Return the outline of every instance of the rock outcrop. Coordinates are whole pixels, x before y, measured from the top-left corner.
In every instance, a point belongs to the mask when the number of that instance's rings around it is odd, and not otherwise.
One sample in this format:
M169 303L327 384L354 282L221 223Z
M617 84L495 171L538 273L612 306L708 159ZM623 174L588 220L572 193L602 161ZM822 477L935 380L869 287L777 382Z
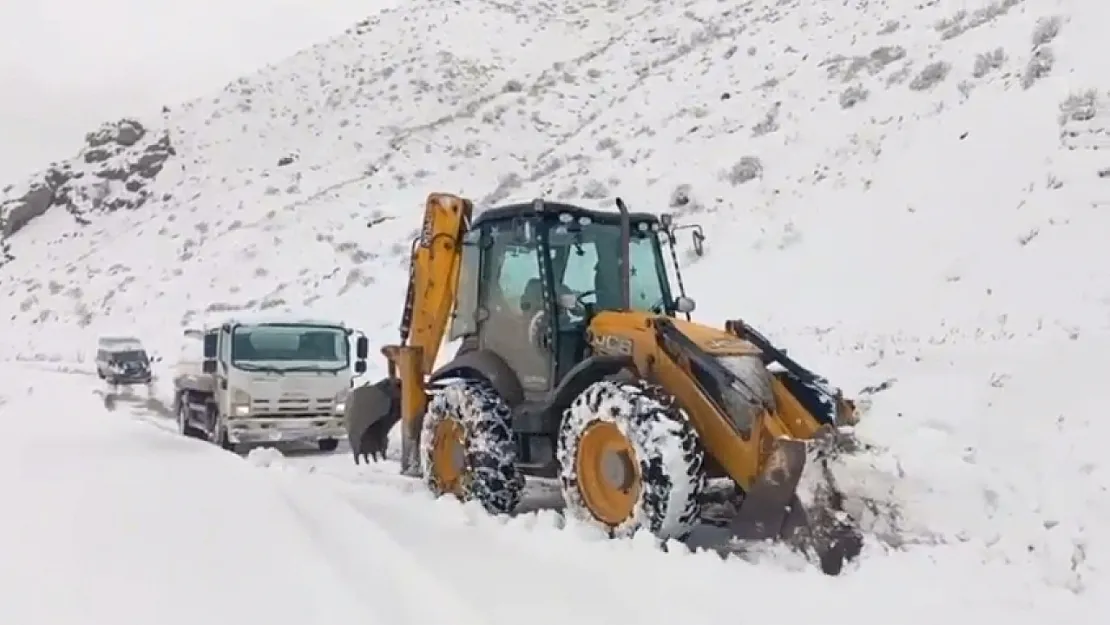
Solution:
M52 165L17 190L14 184L2 190L5 196L0 196L0 267L11 258L10 244L4 241L52 208L63 207L82 225L88 224L90 214L136 209L144 205L151 197L149 186L175 152L167 132L151 132L135 119L123 119L113 123L107 123L87 134L81 151L70 161Z

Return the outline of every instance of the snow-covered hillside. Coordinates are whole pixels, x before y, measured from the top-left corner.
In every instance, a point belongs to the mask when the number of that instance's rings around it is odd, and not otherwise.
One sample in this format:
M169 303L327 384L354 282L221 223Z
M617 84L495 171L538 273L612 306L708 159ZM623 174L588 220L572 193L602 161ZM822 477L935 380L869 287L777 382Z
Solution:
M0 4L0 133L0 182L7 183L50 162L71 156L82 135L104 120L151 111L215 90L241 75L318 42L371 13L394 4L391 0L242 0L233 3L210 0L178 2L171 0L15 0Z
M136 467L162 465L225 475L234 490L270 489L256 501L199 491L195 503L248 519L263 514L291 533L274 541L340 540L290 555L331 565L352 598L372 583L360 549L387 533L421 565L472 572L467 556L489 558L492 575L519 589L509 569L556 561L544 576L577 572L599 582L562 586L548 577L529 601L553 600L558 617L609 623L618 615L604 599L643 613L643 622L736 617L735 588L756 589L762 606L792 606L777 622L806 623L828 618L923 623L946 617L1093 622L1105 611L1110 557L1110 463L1103 458L1105 371L1110 370L1110 269L1103 243L1110 230L1110 58L1101 52L1110 6L1097 0L977 0L956 4L677 1L462 3L433 0L383 11L339 37L241 79L217 94L141 118L145 139L126 146L114 139L104 158L93 144L37 188L58 204L8 239L8 262L0 261L1 349L12 358L81 370L98 332L127 327L170 354L183 328L207 313L294 306L362 326L377 343L393 340L403 292L405 259L426 192L461 191L487 204L542 195L606 207L618 193L640 210L673 211L711 234L705 258L686 258L686 281L706 321L745 317L869 405L860 434L884 450L841 469L855 496L892 508L859 568L831 582L774 559L757 567L745 561L670 555L555 530L548 513L518 517L504 533L447 502L429 503L381 474L392 466L356 470L345 456L277 460L259 478L249 464L100 413L88 383L22 366L1 410L7 421L36 410L24 387L41 396L52 383L83 397L54 422L36 422L12 463L47 493L72 487L71 476L42 459L54 430L92 467L123 454ZM32 533L34 507L11 519L27 551L83 558ZM499 622L466 574L446 581L469 611ZM263 511L264 499L301 489L283 480L316 483L313 503ZM172 150L153 176L131 171L162 137ZM474 553L421 544L424 529L456 537ZM187 614L234 623L231 613L179 598ZM40 177L7 190L3 205L10 212ZM108 463L85 490L118 488ZM68 515L58 530L100 535ZM244 557L243 574L282 567ZM134 482L134 497L167 488ZM110 210L119 197L140 208ZM178 525L166 520L166 540L173 541ZM125 570L147 584L159 578ZM66 579L36 582L66 589Z

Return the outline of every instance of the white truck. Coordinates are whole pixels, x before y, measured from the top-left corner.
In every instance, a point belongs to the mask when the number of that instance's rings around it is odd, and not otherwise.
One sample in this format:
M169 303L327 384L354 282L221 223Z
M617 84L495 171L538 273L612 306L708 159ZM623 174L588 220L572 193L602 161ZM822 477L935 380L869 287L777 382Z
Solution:
M185 336L202 348L179 362L174 372L175 410L179 431L186 436L206 439L226 449L234 449L237 444L291 442L315 442L322 451L332 451L346 435L344 424L345 400L357 377L366 371L367 337L337 322L278 317L270 319L231 320L200 330L185 330Z

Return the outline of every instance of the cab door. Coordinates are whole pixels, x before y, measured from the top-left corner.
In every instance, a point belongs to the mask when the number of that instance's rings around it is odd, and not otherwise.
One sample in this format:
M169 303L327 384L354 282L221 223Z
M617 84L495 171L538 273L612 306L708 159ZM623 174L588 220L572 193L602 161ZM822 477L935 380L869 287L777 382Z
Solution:
M479 298L482 311L479 336L480 347L497 353L516 373L523 389L526 401L544 399L555 384L553 363L550 348L549 312L544 292L540 251L542 247L534 225L527 221L505 221L488 224L483 235Z

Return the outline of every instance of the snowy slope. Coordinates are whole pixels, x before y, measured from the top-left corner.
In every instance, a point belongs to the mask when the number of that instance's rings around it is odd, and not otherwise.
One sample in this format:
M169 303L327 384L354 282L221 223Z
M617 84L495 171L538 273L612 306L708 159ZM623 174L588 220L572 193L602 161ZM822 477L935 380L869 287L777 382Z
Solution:
M19 330L0 337L6 355L80 368L98 332L128 326L169 354L183 326L212 311L296 305L364 327L378 343L393 340L403 285L403 260L427 191L462 191L486 203L541 194L606 206L617 192L641 209L674 211L705 226L711 237L706 258L686 261L686 282L707 321L743 316L853 393L877 384L860 434L883 449L840 469L857 498L897 511L874 519L876 535L860 568L831 583L777 558L756 568L745 561L666 555L628 544L600 543L554 527L549 512L517 518L506 531L447 502L428 502L384 474L395 467L354 468L344 456L278 460L268 467L282 477L254 477L248 464L206 459L214 452L182 442L182 461L255 480L311 479L323 510L353 496L364 523L394 536L419 565L470 568L466 548L485 558L508 587L521 588L515 568L550 562L552 616L611 622L615 607L573 598L619 587L620 605L655 623L679 615L734 617L736 587L757 588L764 606L791 605L782 622L810 623L829 614L911 622L980 617L1088 623L1106 608L1110 467L1101 452L1110 334L1110 274L1102 244L1110 221L1110 111L1110 62L1099 51L1110 8L1094 0L908 5L864 2L838 6L808 1L737 4L692 0L672 3L429 3L389 10L345 35L242 79L221 93L143 121L168 131L177 153L151 184L153 199L138 211L88 215L87 227L55 208L11 239L13 260L0 268L0 318ZM463 574L451 580L470 612L488 609ZM343 544L377 544L351 521ZM343 522L314 507L301 527ZM359 566L319 545L316 557ZM230 502L227 509L254 515L254 502ZM560 562L592 580L577 584ZM141 458L145 441L123 445ZM673 582L688 593L663 592Z
M354 0L279 0L223 2L196 0L184 3L170 0L36 0L32 2L14 1L0 4L0 137L0 179L7 183L52 161L69 157L80 143L81 136L105 120L152 111L217 89L246 72L288 56L393 3L381 0L370 3Z

